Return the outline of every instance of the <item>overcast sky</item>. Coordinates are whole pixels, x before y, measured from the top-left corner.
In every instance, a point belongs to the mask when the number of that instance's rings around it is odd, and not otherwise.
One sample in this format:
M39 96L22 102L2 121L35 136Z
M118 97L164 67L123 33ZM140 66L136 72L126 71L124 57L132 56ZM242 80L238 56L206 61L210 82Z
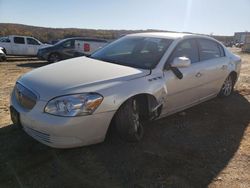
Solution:
M232 35L237 31L250 31L250 0L150 0L74 0L0 0L0 23L18 23L39 26L66 28L70 27L98 29L159 29L163 30L195 32L197 33L223 35Z

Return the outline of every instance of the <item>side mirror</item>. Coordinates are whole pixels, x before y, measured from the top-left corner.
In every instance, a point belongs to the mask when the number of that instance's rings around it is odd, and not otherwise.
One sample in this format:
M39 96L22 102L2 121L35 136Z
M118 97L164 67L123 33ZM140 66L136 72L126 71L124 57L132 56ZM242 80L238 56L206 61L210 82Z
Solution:
M175 58L174 59L172 63L171 62L171 67L181 68L190 66L191 64L191 60L189 58L183 57L177 57Z

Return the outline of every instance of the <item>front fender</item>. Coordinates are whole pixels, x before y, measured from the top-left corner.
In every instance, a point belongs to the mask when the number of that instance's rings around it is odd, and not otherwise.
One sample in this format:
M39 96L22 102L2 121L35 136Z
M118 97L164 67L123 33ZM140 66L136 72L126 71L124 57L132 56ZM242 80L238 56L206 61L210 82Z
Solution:
M95 112L98 113L108 111L112 111L116 110L126 101L130 98L137 95L144 94L150 95L154 97L156 101L156 105L163 104L167 94L167 91L165 87L163 76L162 74L158 74L154 75L149 75L145 77L139 78L133 80L125 81L113 87L103 90L99 91L99 93L103 95L104 99L102 103Z

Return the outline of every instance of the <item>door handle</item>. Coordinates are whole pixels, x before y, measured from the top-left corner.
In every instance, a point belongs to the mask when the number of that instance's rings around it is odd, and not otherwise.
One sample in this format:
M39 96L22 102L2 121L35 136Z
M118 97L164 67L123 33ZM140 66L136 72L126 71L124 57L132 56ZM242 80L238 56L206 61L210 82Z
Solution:
M194 76L199 77L201 77L203 75L199 72Z

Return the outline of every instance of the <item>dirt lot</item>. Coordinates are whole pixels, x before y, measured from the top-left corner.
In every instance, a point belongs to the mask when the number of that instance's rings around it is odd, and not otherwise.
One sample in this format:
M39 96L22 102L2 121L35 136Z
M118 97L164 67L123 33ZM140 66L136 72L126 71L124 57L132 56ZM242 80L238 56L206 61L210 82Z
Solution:
M250 90L250 54L244 54L235 49L231 49L241 56L243 60L242 73L234 94L226 99L214 99L178 114L148 124L145 128L145 136L141 143L125 143L116 138L109 139L103 143L92 146L65 150L53 149L39 143L28 136L23 131L12 126L10 121L8 108L9 102L9 95L17 78L24 73L46 64L33 58L27 59L11 57L8 62L0 63L0 172L0 187L109 187L200 187L240 187L245 188L250 187Z

